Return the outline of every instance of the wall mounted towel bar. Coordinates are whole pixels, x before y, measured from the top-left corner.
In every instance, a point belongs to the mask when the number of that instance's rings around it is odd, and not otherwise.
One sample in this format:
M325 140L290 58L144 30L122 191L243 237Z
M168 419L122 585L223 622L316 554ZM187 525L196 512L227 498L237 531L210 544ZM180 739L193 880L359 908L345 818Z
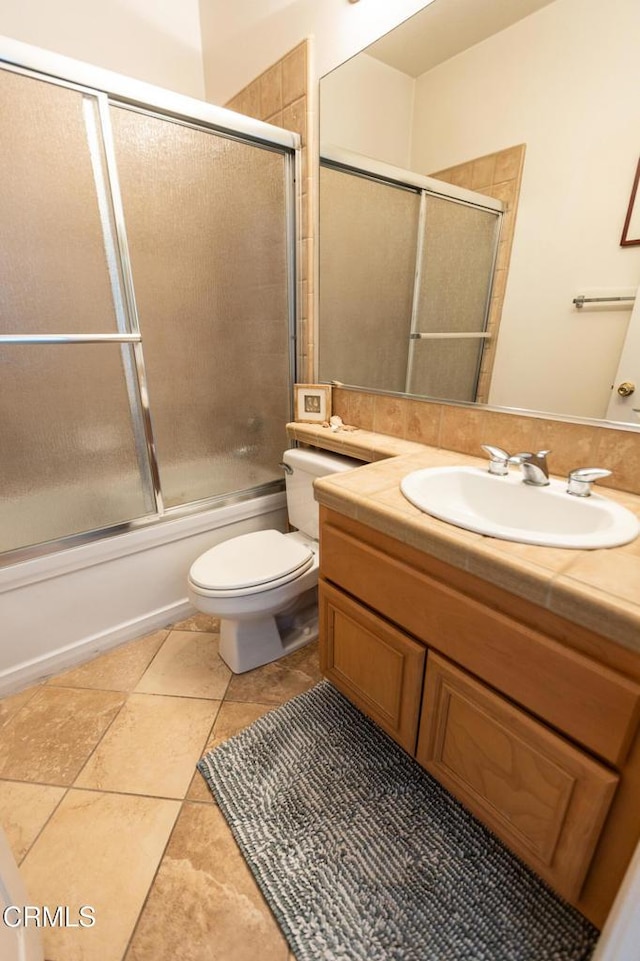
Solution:
M635 302L635 296L620 296L598 297L587 297L583 295L579 295L571 302L577 307L575 308L580 309L586 304L593 303L623 302L621 301L631 302Z

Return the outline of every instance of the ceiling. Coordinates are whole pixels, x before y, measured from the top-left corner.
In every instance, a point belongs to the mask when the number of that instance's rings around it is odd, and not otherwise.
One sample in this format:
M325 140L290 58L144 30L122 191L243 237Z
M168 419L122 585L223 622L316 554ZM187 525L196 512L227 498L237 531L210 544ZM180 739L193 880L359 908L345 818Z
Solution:
M408 75L415 78L466 49L479 43L554 1L551 0L465 0L433 0L433 2L366 49L367 54Z

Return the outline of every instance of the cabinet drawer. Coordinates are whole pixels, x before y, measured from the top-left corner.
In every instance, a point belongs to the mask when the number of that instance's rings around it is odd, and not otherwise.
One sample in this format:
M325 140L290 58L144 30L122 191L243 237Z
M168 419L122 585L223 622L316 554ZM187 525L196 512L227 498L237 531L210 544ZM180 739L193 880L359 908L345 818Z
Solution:
M387 553L331 523L323 523L321 533L321 574L414 636L502 692L528 710L614 765L622 764L638 725L640 689L635 683L520 622L469 597L391 554Z
M412 755L415 751L426 653L424 647L321 580L319 586L320 628L320 665L324 675L356 705Z
M555 889L570 900L578 896L619 779L617 775L582 752L443 659L429 653L425 689L416 759Z

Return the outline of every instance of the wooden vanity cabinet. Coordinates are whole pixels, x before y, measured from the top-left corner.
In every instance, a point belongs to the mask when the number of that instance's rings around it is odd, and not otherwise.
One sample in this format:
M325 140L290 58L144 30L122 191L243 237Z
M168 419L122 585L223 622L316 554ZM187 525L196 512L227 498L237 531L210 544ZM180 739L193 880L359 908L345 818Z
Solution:
M577 899L619 779L618 775L449 662L430 653L416 759L539 874L567 898Z
M328 584L322 584L320 605L321 670L355 704L411 754L415 754L422 695L426 650L424 646Z
M321 668L326 677L392 737L541 876L599 926L604 921L640 834L640 656L462 571L323 506L321 510L320 646Z

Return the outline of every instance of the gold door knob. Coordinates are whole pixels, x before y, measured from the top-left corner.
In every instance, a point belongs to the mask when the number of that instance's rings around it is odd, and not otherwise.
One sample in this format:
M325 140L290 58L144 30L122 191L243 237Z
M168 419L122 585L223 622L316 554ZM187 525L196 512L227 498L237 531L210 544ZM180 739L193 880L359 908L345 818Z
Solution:
M634 393L635 389L635 384L628 381L626 381L619 384L617 388L617 392L620 396L625 397L629 396Z

